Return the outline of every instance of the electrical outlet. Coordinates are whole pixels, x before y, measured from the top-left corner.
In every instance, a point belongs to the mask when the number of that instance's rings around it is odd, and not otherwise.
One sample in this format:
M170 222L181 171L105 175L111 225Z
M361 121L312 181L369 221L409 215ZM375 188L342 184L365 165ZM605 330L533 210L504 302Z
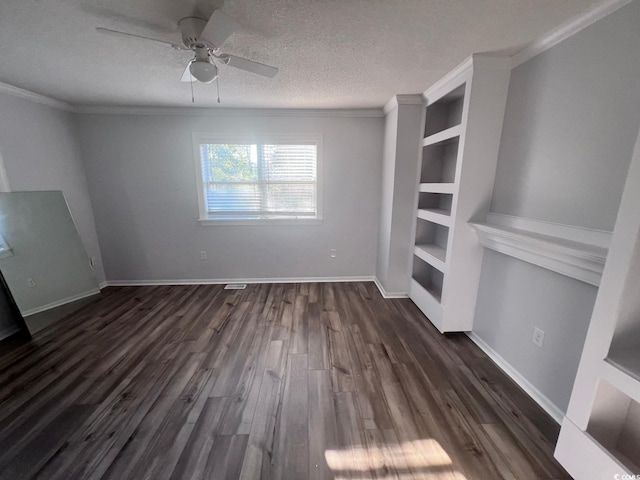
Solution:
M534 327L533 340L532 338L533 343L539 347L543 347L544 337L544 331L536 327Z
M201 251L200 254L200 259L202 260L206 260L207 258L207 252L205 251Z
M36 283L35 282L32 278L28 278L27 280L28 286L32 288L36 287Z
M330 249L329 254L330 258L337 258L337 250L335 249Z

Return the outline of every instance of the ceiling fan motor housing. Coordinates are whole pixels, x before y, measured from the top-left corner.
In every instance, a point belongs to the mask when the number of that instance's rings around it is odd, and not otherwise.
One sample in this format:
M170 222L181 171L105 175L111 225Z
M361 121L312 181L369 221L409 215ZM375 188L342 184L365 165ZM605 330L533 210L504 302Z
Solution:
M203 44L198 40L207 22L206 20L195 17L185 17L178 22L178 26L182 37L182 41L185 47L192 49L197 46L203 46Z

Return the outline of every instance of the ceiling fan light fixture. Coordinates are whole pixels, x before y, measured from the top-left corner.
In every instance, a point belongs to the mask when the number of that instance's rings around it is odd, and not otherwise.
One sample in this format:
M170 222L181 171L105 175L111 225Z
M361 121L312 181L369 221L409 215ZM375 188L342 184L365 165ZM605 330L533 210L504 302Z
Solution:
M200 61L196 60L191 63L189 67L190 72L193 77L199 81L203 83L211 83L216 79L218 75L218 71L216 65L207 61Z

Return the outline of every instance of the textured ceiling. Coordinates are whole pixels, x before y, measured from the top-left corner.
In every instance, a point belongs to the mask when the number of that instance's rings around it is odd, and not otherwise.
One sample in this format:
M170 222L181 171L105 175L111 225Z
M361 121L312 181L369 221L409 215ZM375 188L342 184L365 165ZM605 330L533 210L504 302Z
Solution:
M219 87L223 107L326 108L358 108L381 107L395 94L422 92L472 53L491 51L513 52L593 5L595 0L188 0L0 0L0 81L76 105L178 106L191 104L190 84L178 82L191 53L155 43L97 33L95 28L100 26L178 42L177 21L182 17L195 15L208 18L214 9L221 9L236 19L242 27L223 44L222 51L279 67L279 74L272 80L224 66L220 68ZM216 86L197 84L193 87L197 106L216 106Z

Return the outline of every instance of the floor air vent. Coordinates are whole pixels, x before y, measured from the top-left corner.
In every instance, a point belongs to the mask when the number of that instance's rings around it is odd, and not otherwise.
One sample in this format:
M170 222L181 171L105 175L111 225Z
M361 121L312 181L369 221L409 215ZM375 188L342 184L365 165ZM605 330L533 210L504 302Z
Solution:
M231 289L235 290L236 289L240 290L241 289L245 289L247 285L245 284L228 284L223 288L226 289Z

